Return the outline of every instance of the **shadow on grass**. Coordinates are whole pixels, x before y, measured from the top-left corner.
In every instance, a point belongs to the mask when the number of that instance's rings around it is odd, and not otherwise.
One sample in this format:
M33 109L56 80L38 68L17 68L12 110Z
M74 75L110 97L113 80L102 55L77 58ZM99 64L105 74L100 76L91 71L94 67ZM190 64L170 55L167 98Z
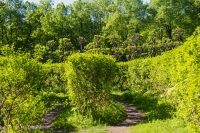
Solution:
M162 120L167 119L172 117L173 113L175 110L169 103L159 102L158 98L157 97L150 94L144 94L132 92L125 92L121 97L121 99L135 106L142 111L145 115L145 121L143 122L148 122L154 120Z
M54 130L57 130L64 129L68 131L72 131L76 130L76 126L75 128L72 124L69 123L67 119L72 116L71 107L67 106L69 107L65 107L62 113L59 115L57 117L54 121L53 124Z
M124 120L126 117L127 116L125 108L119 103L112 100L111 100L99 111L98 112L95 117L93 114L93 118L97 121L99 120L100 124L103 124L112 125L110 126L115 125Z

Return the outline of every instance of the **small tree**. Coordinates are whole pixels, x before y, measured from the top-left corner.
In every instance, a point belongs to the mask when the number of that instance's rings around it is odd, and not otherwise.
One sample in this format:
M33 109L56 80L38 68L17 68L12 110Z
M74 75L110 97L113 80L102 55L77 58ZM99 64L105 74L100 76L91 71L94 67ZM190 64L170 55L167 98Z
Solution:
M116 75L116 71L117 67L114 59L110 56L94 54L74 54L68 58L68 63L70 70L67 74L68 80L68 90L70 98L71 99L73 104L77 107L78 111L83 114L92 114L94 117L97 112L101 110L104 105L106 104L109 99L110 94L112 85L112 83Z
M59 58L60 62L63 62L65 58L69 55L70 55L70 51L73 50L73 44L72 44L70 39L68 38L62 38L60 39L59 40L59 44L58 48L60 48L56 51L59 53Z

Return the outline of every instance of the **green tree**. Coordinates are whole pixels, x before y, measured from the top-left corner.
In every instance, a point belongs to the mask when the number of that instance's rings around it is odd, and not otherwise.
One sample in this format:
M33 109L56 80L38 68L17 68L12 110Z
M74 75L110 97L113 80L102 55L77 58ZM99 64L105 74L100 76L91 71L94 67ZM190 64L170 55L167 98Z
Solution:
M57 51L59 55L58 54L59 58L59 62L63 62L66 58L68 56L73 52L74 48L74 47L69 38L61 38L60 40L59 38L59 43L58 50Z
M194 1L187 0L183 1L179 0L175 1L169 0L171 1L163 0L152 0L149 5L148 9L150 9L152 14L152 17L155 17L153 26L154 25L155 25L154 28L156 27L156 29L163 29L165 32L165 36L166 36L171 39L173 38L173 34L172 33L174 29L178 28L182 28L185 32L185 34L190 35L192 34L198 24L199 23L197 14L199 14L195 11L199 10L194 6Z

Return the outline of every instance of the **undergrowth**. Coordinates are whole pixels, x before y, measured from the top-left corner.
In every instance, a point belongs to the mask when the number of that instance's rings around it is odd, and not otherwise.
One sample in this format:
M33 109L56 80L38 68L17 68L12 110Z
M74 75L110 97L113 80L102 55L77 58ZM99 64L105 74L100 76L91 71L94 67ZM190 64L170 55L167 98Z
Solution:
M55 128L62 129L75 130L79 130L88 128L96 126L111 125L113 125L120 122L121 121L126 117L126 112L123 106L118 103L111 101L110 101L103 107L101 111L99 111L97 116L95 118L90 115L91 116L84 116L79 113L76 111L74 111L72 107L66 107L64 111L54 120L53 125Z
M146 116L145 119L146 122L159 119L160 120L169 119L167 118L172 118L173 114L175 110L175 108L171 105L165 102L159 100L158 96L156 96L152 94L141 93L137 93L132 91L133 92L126 92L122 95L121 99L125 101L132 104L142 111L145 115Z

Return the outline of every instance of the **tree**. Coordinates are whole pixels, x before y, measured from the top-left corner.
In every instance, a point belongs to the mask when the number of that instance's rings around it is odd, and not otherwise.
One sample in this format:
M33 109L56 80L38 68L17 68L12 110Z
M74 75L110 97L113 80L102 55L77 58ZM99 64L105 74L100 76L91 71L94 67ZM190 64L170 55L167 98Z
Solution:
M43 32L45 37L45 41L54 40L58 42L59 38L63 38L71 36L70 35L71 29L69 23L68 16L69 10L68 12L68 7L67 7L62 3L59 3L55 9L48 9L48 12L44 14L41 18L41 29Z
M6 3L1 1L0 2L0 26L1 24L0 28L0 32L1 36L0 34L1 38L1 44L5 44L5 31L6 33L5 28L5 22L6 16L5 12L6 8Z
M115 14L111 14L113 15L108 19L105 27L103 27L103 30L104 36L108 36L108 38L109 38L114 35L119 35L123 42L126 38L127 40L128 32L128 26L127 28L128 23L127 19L128 19L126 15L122 14L114 13Z
M92 19L93 19L91 15L90 14L90 7L91 9L89 2L87 2L83 0L79 0L75 2L71 8L71 13L69 17L70 18L70 22L72 29L71 37L71 41L74 43L76 43L76 39L80 36L84 37L86 40L90 41L92 40L94 35L92 33L94 28Z
M1 5L3 10L1 10L1 26L1 39L3 44L14 44L16 49L20 48L24 48L24 44L26 35L26 24L24 20L25 20L25 8L24 4L22 0L8 0L5 2L1 2Z
M172 33L174 29L178 28L178 27L183 29L184 30L186 34L191 34L194 30L198 24L198 18L197 13L194 12L197 11L197 10L194 5L194 1L186 0L185 1L179 0L174 1L162 0L152 0L149 5L148 9L153 10L152 13L155 13L151 16L154 17L155 15L154 24L156 28L157 26L157 29L161 29L165 30L165 34L168 38L172 39L173 37Z
M66 59L66 57L70 55L72 51L73 50L74 50L73 44L71 42L69 38L62 38L60 39L59 40L59 44L57 53L58 51L59 55L59 61L62 62Z

